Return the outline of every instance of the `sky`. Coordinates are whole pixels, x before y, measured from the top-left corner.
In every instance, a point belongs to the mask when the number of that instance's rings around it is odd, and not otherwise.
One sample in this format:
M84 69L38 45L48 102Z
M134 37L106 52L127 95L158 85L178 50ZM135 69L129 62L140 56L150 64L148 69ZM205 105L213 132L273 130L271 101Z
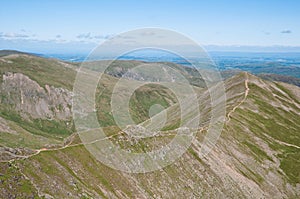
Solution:
M260 50L300 51L300 1L294 0L253 0L249 1L243 0L192 0L177 1L159 0L144 1L122 0L101 1L65 0L19 0L1 1L0 14L0 49L15 49L25 51L48 53L62 53L86 52L93 49L96 45L117 34L139 28L152 27L171 29L187 36L211 50Z

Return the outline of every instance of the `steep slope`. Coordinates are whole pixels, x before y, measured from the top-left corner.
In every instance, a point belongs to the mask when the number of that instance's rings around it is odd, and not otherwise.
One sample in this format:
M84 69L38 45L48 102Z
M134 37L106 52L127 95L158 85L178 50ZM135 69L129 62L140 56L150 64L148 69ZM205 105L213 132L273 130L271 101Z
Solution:
M8 193L20 190L19 184L27 184L27 196L36 194L40 196L59 198L181 198L185 197L204 198L298 198L300 194L300 164L299 160L300 148L299 144L300 134L300 91L298 87L282 83L277 83L265 81L247 73L242 73L225 81L227 97L227 121L220 138L210 154L204 157L200 156L201 144L206 133L206 128L199 129L197 136L189 150L173 164L157 171L143 174L136 174L124 173L110 168L97 161L85 148L80 142L79 137L74 137L71 142L60 148L39 150L31 155L13 161L1 163L1 181L7 181L6 176L16 175L21 176L12 182L10 187L4 183L0 186L0 196L6 198ZM125 147L138 151L147 151L166 144L173 138L176 131L161 132L157 137L138 140L134 140L114 127L108 127L112 135L106 138ZM204 90L201 95L207 96Z
M238 142L243 143L256 155L258 160L266 160L274 156L278 159L271 159L278 164L277 170L287 177L287 181L292 184L300 183L299 152L299 143L300 125L299 120L300 116L299 95L299 89L298 87L282 83L274 82L267 82L255 77L256 76L248 75L249 77L248 83L249 93L246 100L244 102L235 112L235 119L231 122L233 126L231 132L237 132L234 137ZM238 133L237 128L243 129L243 133ZM263 144L269 146L266 148L262 147Z
M67 63L57 60L47 59L24 53L8 52L0 58L0 115L2 127L0 137L0 144L9 147L28 147L34 149L63 143L63 139L70 135L74 130L72 119L71 106L71 100L72 96L71 89L76 74L75 67ZM1 51L2 54L7 51Z
M10 51L0 51L2 55L0 59L0 142L0 146L16 148L27 147L31 149L49 148L62 146L69 141L68 137L74 132L74 128L71 109L72 97L72 88L76 73L79 63L73 64L53 59L48 59L25 53ZM118 77L108 75L104 75L104 79L99 87L97 103L97 107L102 107L98 113L98 118L103 126L110 126L114 125L112 116L109 109L109 98L113 88L114 82L118 82ZM146 99L136 100L149 88L145 87L136 93L132 100L132 113L135 117L135 121L142 121L148 118L146 110L149 103ZM147 96L154 94L152 103L160 103L164 106L168 106L174 102L174 98L169 91L163 90L158 88ZM123 70L136 64L142 62L128 61L118 62L109 70L115 71L120 69ZM8 148L4 148L5 154L5 159L9 158L9 153L13 158L15 155L7 152ZM103 62L91 63L91 67L98 67L98 64L103 64ZM136 107L144 110L141 115Z

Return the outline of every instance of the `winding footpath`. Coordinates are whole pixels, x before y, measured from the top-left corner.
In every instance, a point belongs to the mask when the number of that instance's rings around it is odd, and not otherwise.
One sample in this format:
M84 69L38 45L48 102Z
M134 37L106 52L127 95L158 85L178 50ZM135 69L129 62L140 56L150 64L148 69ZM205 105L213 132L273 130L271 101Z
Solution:
M289 147L293 147L299 149L300 149L300 146L299 146L292 144L281 141L276 139L272 137L267 134L264 134L264 136L265 136L269 139L273 141L278 143L279 144L284 145Z
M90 142L86 143L82 143L72 144L74 138L77 133L72 134L68 139L70 139L70 141L65 145L61 147L55 148L46 148L36 149L34 153L27 155L20 155L10 154L15 158L13 158L9 160L0 161L1 162L12 162L19 159L27 159L34 156L38 155L42 152L49 151L57 151L72 147L87 145L89 145L97 143L97 142L107 140L119 135L120 135L125 132L120 131L120 132L117 133L100 139L94 140ZM173 136L177 134L175 133L165 133L167 134L157 135L154 137L162 137ZM200 131L204 130L205 129L201 128Z
M65 145L61 147L57 148L43 148L35 150L35 153L34 153L27 155L14 155L15 159L14 158L10 160L6 161L0 161L1 162L11 162L19 158L24 159L26 159L37 155L45 151L56 151L65 149L70 147L74 147L84 145L94 144L94 143L105 140L110 139L115 136L119 135L124 132L121 131L117 133L107 137L101 139L95 140L89 143L82 143L72 144L74 138L76 134L72 134L69 138L66 138L71 140ZM225 123L226 127L230 121L232 117L232 114L236 111L237 107L238 109L246 100L250 90L248 85L249 79L249 77L248 73L245 73L246 78L245 81L244 86L245 84L245 91L243 99L227 114L227 119ZM295 145L283 142L278 140L273 140L281 144L292 147L294 147L298 149L300 149L300 147ZM200 129L200 132L204 130L205 130L205 126ZM159 135L162 136L169 136L172 134L166 134L164 135Z
M1 162L13 162L14 160L21 159L26 159L37 155L41 153L41 152L48 151L56 151L65 149L70 147L74 147L83 145L96 143L96 142L109 139L122 133L123 132L119 132L119 133L114 134L110 136L106 137L102 139L95 140L89 143L82 143L72 144L73 141L72 137L73 139L77 133L72 134L69 138L70 139L71 139L67 144L61 147L55 148L43 148L34 150L35 152L31 154L27 155L19 155L11 154L11 155L16 158L12 158L11 160L4 161L0 161Z
M109 139L122 133L123 132L119 132L117 133L112 135L101 139L95 140L89 143L82 143L72 144L74 138L76 134L72 134L69 138L66 138L71 140L65 145L61 147L55 148L43 148L35 150L35 153L34 153L27 155L14 155L15 158L12 159L7 161L0 161L1 162L12 162L20 158L21 159L25 159L38 155L42 152L49 151L56 151L65 149L70 147L74 147L84 145L93 144L99 141L101 141ZM227 118L226 124L230 121L231 117L231 114L245 101L247 97L249 92L248 81L248 74L246 73L245 88L246 88L245 93L243 100L228 113ZM163 136L170 136L170 134L166 134L164 135L160 135ZM200 132L204 130L205 128L205 127L200 129Z
M248 95L250 90L248 84L249 80L249 76L248 73L245 73L246 78L245 81L245 92L243 100L238 104L227 114L227 116L226 127L229 122L230 122L232 113L234 113L236 109L244 103ZM270 139L278 143L279 144L300 149L300 146L299 146L292 144L287 143L276 139L266 134L263 134L266 136Z
M245 72L246 79L245 80L245 91L244 98L227 114L227 118L226 125L230 122L232 113L234 113L237 108L241 106L241 104L243 104L246 100L250 90L248 84L249 80L249 76L248 73Z

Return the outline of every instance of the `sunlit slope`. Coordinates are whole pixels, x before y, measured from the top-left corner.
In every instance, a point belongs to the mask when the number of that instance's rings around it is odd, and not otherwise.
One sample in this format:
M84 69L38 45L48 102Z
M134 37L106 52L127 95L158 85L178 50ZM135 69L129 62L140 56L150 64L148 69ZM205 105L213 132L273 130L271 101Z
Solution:
M72 117L72 92L77 70L79 63L74 64L65 62L58 60L44 58L29 54L12 51L1 51L0 66L1 87L0 92L1 101L0 106L0 145L15 148L26 147L31 149L50 148L60 146L67 142L69 137L75 130ZM98 119L102 127L116 126L111 111L110 102L111 94L120 77L114 71L125 71L143 62L133 61L117 61L102 77L96 93L96 102ZM176 103L176 98L168 89L154 85L147 85L135 91L130 101L130 109L132 117L136 123L149 119L148 108L154 104L159 104L164 107L168 107L172 104ZM93 70L101 68L105 61L100 62L91 62L90 66ZM127 78L129 82L137 80Z
M75 68L72 64L53 59L48 59L29 54L12 51L1 51L0 64L0 78L1 82L0 97L1 101L0 106L0 121L1 125L0 132L0 145L11 147L28 147L32 149L63 143L64 138L70 135L74 130L71 111L71 91L76 72Z
M200 155L202 141L206 134L206 129L199 129L197 136L189 150L173 164L158 171L142 174L123 173L108 167L99 162L87 151L78 138L74 138L71 144L63 148L43 151L22 160L13 161L8 168L8 163L2 163L1 172L4 176L13 175L22 176L11 183L11 189L7 184L1 185L7 190L20 190L14 194L28 193L57 198L140 198L181 198L185 197L208 198L295 198L299 197L299 180L300 165L299 160L300 148L299 144L300 132L299 115L300 111L299 94L299 88L287 84L264 81L247 73L242 73L229 79L225 83L228 101L227 106L226 124L220 138L211 153L204 157ZM138 152L149 151L170 142L176 131L161 132L154 138L135 140L116 129L111 129L113 136L106 138L124 148L134 150ZM26 192L21 189L19 183L26 181Z

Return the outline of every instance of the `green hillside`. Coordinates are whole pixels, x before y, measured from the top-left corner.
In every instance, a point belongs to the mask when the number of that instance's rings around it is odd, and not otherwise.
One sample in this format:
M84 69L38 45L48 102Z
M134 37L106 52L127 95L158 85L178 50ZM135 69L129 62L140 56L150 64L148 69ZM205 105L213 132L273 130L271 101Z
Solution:
M45 101L55 108L49 113L52 118L30 118L43 115L31 108L23 107L17 94L12 95L15 103L8 106L1 102L0 129L1 158L0 169L0 198L275 198L298 198L300 194L300 122L300 88L289 84L266 81L245 72L241 72L225 81L227 99L226 110L226 122L221 135L212 151L206 156L201 155L201 147L209 126L206 122L211 116L209 93L204 87L194 84L194 88L199 97L199 109L203 114L200 120L200 128L195 130L196 135L189 149L177 160L172 164L154 172L136 174L122 172L111 168L96 160L83 145L72 124L72 119L68 118L68 108L65 104L60 110L52 100ZM130 98L130 112L136 123L146 124L149 119L149 109L153 104L158 104L167 109L168 119L167 126L154 137L136 139L121 131L114 122L109 101L114 86L121 77L111 72L104 75L98 86L96 94L97 116L109 137L105 138L121 148L135 152L147 152L157 149L171 142L177 132L178 123L188 120L191 115L186 115L181 122L179 118L178 100L171 91L163 87L151 84L139 88ZM60 61L41 58L25 55L9 55L0 58L2 76L8 72L24 74L39 84L31 89L38 88L43 95L46 84L66 90L59 90L52 88L51 92L67 92L75 78L75 66L65 65ZM25 76L10 76L10 81L2 79L2 93L13 92L9 86L15 81ZM124 68L138 63L126 61ZM64 103L70 98L59 99ZM128 78L129 82L139 80ZM117 67L122 68L122 60ZM40 96L40 100L45 100L45 96ZM91 63L91 67L96 67L95 63ZM47 74L50 78L42 78ZM103 139L95 143L101 144ZM31 85L33 81L27 80ZM37 103L34 107L40 107ZM54 75L55 71L60 74Z

